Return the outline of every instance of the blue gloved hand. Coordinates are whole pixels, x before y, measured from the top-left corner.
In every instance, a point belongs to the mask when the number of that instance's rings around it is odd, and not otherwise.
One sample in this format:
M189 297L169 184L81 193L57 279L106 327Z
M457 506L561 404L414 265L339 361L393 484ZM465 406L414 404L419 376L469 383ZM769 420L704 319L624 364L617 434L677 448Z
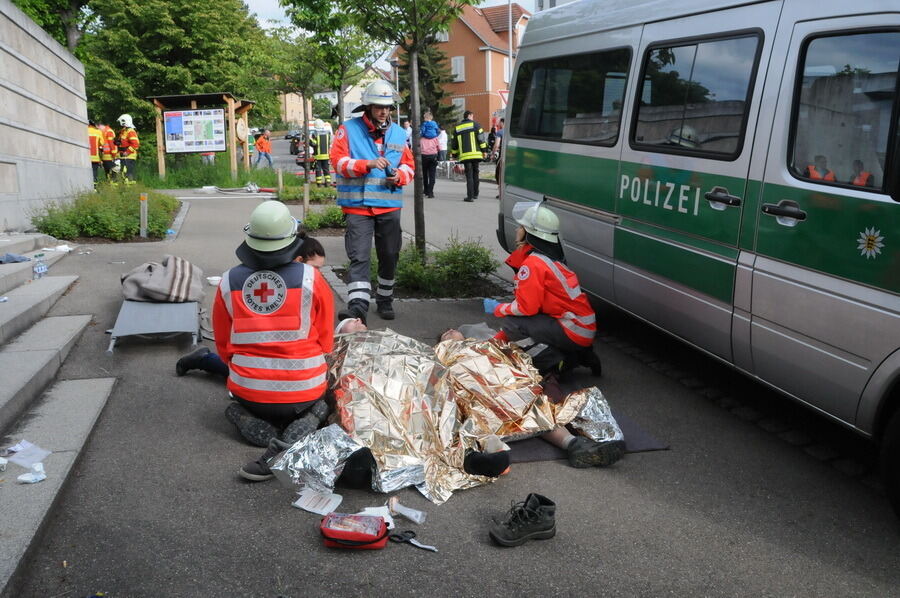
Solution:
M496 308L500 303L500 302L490 298L484 298L483 301L484 312L487 314L493 314Z

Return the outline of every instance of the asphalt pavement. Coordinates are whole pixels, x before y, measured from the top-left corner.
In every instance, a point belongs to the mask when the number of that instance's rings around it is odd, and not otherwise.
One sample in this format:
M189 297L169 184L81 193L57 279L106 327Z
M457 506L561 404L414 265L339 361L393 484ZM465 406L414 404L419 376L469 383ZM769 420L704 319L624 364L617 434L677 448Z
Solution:
M110 598L153 596L484 596L488 595L721 596L889 596L898 594L900 529L877 483L866 473L851 474L805 449L816 444L788 441L753 417L739 416L740 403L769 392L716 369L696 353L601 305L597 351L605 367L601 380L581 373L582 385L598 384L614 408L671 447L668 451L631 454L609 469L575 470L560 461L518 464L495 484L456 493L445 505L434 506L411 489L398 492L403 503L428 512L427 522L414 528L423 542L439 547L437 554L395 544L382 551L343 551L323 548L316 516L290 507L295 493L275 482L250 484L237 477L238 467L261 452L242 441L222 415L227 404L223 381L201 374L175 377L175 360L190 349L188 339L121 339L111 357L104 352L121 299L119 275L169 252L186 258L212 276L236 264L234 249L242 239L241 230L258 197L194 198L177 238L169 242L93 245L91 254L72 254L54 267L54 274L79 274L81 280L55 307L50 315L92 313L95 319L63 366L59 379L118 376L119 380L70 483L46 527L43 543L32 557L20 597L81 596L104 590ZM426 239L441 246L452 232L463 238L479 237L502 256L493 235L496 218L495 186L485 183L480 202L463 203L464 184L441 181L434 200L426 200ZM552 539L504 549L491 545L486 532L488 521L533 491L556 500L558 534ZM391 329L430 343L448 326L487 320L477 300L403 302ZM383 504L386 496L367 491L343 490L342 512ZM346 261L341 237L321 237L331 265ZM404 208L404 228L411 232L411 209ZM373 312L370 325L384 326Z

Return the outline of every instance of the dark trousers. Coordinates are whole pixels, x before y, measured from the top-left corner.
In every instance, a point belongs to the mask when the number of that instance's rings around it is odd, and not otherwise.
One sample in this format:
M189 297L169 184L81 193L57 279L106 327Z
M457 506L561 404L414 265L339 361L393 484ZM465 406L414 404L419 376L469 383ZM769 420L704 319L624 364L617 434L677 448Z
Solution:
M371 288L370 275L370 258L373 235L378 263L378 287L376 294L376 303L388 303L392 301L395 271L402 243L402 232L400 222L400 209L374 216L346 214L345 250L350 260L348 289L350 302L361 302L367 310L369 304Z
M103 160L102 162L103 168L105 172L107 180L112 181L114 176L112 170L115 166L114 160Z
M295 403L262 403L249 401L232 394L232 397L251 414L272 424L279 428L283 428L301 416L307 409L313 405L316 401L310 401Z
M422 155L422 162L424 185L424 191L426 195L433 195L438 161L438 157L436 153L429 155Z
M94 182L98 182L100 177L99 176L101 164L100 162L91 162L93 177Z
M315 163L316 183L320 184L324 183L329 184L331 180L330 173L330 159L317 159Z
M465 170L467 190L467 198L476 199L478 198L479 190L479 166L480 160L476 159L471 160L466 160L462 162Z
M546 314L538 314L531 316L510 316L503 318L502 329L510 342L515 342L527 353L531 356L534 365L541 374L549 372L568 356L576 355L589 348L582 347L570 339L565 333L562 327L556 319Z
M135 168L136 160L123 158L120 161L121 165L125 170L125 176L130 180L135 181Z

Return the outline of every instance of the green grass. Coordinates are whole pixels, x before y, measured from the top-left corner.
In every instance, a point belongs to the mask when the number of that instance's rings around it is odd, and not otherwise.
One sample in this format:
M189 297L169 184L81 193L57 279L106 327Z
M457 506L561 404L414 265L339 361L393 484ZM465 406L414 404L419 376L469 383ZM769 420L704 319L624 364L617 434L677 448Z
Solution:
M319 204L333 203L336 199L336 190L332 187L322 187L310 186L310 203ZM303 201L303 186L285 185L284 190L278 194L278 199L286 202L291 201Z
M250 181L261 187L277 187L277 172L267 167L252 169L248 172L244 170L242 163L238 163L238 179L232 179L228 152L217 154L214 165L202 164L199 154L166 155L166 178L159 177L154 153L153 159L139 159L136 171L136 179L148 187L157 189L196 188L204 186L233 187L242 187ZM285 181L294 176L286 172L284 175ZM255 153L251 158L251 164L255 157Z
M153 192L142 185L114 185L101 184L96 192L86 192L76 196L72 202L47 204L41 207L32 217L32 223L41 232L62 239L72 239L78 237L96 237L119 241L138 237L140 226L140 193L148 192L148 237L163 239L181 202L171 196Z

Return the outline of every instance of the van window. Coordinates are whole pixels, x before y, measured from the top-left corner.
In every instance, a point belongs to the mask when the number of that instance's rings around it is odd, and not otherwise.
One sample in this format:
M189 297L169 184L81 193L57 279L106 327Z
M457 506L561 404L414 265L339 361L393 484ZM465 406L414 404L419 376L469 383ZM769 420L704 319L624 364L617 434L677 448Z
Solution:
M511 129L513 135L609 146L614 145L617 140L631 52L628 48L524 62L519 69L513 100L514 112L512 116Z
M759 42L759 36L752 35L728 39L704 41L684 45L658 46L649 49L643 65L643 77L632 141L634 146L654 146L653 150L671 153L708 154L710 158L733 159L740 154L750 99L751 85L755 74Z
M897 74L900 61L900 32L868 32L849 35L821 37L809 41L801 57L792 129L793 139L791 169L795 176L823 183L865 188L875 191L884 189L885 163L889 146L892 115L897 96Z

